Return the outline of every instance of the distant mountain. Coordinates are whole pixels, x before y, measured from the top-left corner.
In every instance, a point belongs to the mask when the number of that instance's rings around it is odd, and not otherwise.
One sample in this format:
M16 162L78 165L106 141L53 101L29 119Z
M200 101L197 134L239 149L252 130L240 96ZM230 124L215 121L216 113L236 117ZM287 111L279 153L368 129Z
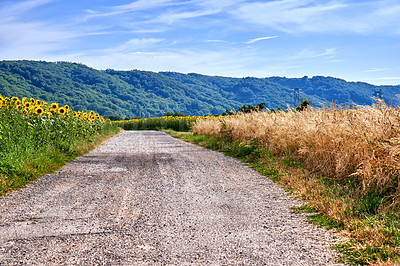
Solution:
M315 76L311 78L306 76L302 78L296 78L274 77L266 78L270 81L292 89L299 88L302 96L303 94L305 98L311 98L317 103L323 103L321 102L329 103L336 100L339 103L348 103L350 100L356 104L361 105L370 105L375 102L373 99L374 92L382 92L382 99L389 104L392 98L398 105L397 95L400 94L400 85L394 86L377 86L362 82L348 82L342 79L331 77Z
M58 62L30 61L0 61L0 94L4 96L32 97L37 98L50 102L57 102L61 104L69 104L73 110L93 110L103 115L116 115L124 117L139 117L160 116L167 112L182 112L189 115L219 114L228 109L237 109L245 104L255 105L264 102L267 108L285 108L293 103L293 88L300 88L300 97L313 99L315 104L322 102L330 102L336 99L339 103L351 100L358 104L372 104L371 98L375 90L382 90L384 100L389 102L391 98L395 98L400 92L400 86L377 86L360 82L348 82L340 79L328 77L306 77L297 79L280 77L262 78L234 78L202 75L193 73L187 74L172 72L156 72L133 70L129 71L103 70L96 70L81 64L65 62Z

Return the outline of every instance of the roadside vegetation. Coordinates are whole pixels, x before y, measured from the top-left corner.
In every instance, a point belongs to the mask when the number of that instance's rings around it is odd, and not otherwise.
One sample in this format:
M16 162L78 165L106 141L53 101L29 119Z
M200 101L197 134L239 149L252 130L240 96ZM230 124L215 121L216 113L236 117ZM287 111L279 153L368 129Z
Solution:
M54 171L76 157L85 153L98 144L104 139L120 130L117 126L113 125L94 112L76 112L70 109L68 105L60 106L56 103L49 104L40 100L31 98L20 99L16 97L8 98L0 95L0 196L8 192L21 187L41 176Z
M222 118L228 116L186 116L182 114L180 115L169 115L161 117L143 118L134 119L126 120L114 121L113 124L126 130L162 130L169 129L180 132L187 132L191 130L196 121L201 120L218 120ZM232 115L228 117L234 117L238 115Z
M381 104L375 107L367 107L351 108L347 105L335 106L318 110L289 111L273 113L261 112L253 112L240 116L209 120L197 120L193 127L193 133L171 133L176 136L208 148L225 152L231 156L237 157L249 163L251 167L268 177L280 183L307 202L306 206L293 210L297 212L310 212L309 218L311 222L338 230L343 239L335 248L342 254L341 261L357 265L380 264L390 264L400 259L400 111Z

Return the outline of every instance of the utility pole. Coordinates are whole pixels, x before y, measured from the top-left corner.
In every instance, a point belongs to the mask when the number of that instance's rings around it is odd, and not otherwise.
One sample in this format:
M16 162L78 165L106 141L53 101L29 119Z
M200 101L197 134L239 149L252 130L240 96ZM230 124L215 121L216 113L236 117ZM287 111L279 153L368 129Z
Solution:
M298 107L300 101L299 94L299 88L295 88L294 90L293 101L293 106L294 108Z

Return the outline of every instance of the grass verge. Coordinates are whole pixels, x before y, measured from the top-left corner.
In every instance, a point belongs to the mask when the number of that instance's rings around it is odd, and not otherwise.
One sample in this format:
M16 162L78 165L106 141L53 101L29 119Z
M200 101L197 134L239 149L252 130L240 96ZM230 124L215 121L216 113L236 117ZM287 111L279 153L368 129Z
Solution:
M189 132L177 132L170 130L164 130L172 136L197 145L210 149L223 152L227 155L237 158L246 163L255 170L284 186L288 191L292 192L306 202L305 206L293 209L294 212L306 212L311 214L307 217L310 222L339 232L342 237L342 242L332 247L340 253L339 261L355 265L391 265L400 262L400 220L399 213L391 212L383 214L377 213L377 209L386 199L374 194L365 194L361 197L350 179L335 181L309 171L302 167L302 163L296 161L288 154L281 156L274 155L263 148L254 140L248 142L234 141L228 138L212 137L201 135L194 135Z
M82 139L76 142L67 150L61 149L56 145L50 145L34 154L28 155L20 159L21 165L17 171L11 171L0 173L0 196L6 195L9 192L24 187L29 183L46 174L52 173L66 164L66 162L71 161L80 156L85 154L96 147L100 145L106 140L119 133L123 129L113 126L105 126L101 132L87 139Z

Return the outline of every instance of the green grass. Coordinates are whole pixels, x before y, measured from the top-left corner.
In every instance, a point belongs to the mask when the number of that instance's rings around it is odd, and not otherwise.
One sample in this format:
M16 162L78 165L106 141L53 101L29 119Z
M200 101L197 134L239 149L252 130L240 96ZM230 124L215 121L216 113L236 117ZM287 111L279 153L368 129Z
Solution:
M244 162L248 163L248 166L274 181L283 185L288 191L296 194L308 203L304 206L293 208L292 211L298 213L311 213L307 216L310 223L340 232L345 234L348 240L332 247L340 253L339 261L355 265L363 265L378 264L382 262L400 262L400 220L399 213L388 213L380 216L377 211L387 199L377 193L371 192L360 194L354 184L354 180L348 179L337 181L307 172L302 166L302 162L297 162L289 155L282 157L276 156L261 148L254 140L244 143L238 141L234 142L227 138L225 139L200 135L193 136L191 132L176 132L172 130L165 131L177 138L217 151L221 151ZM339 216L329 217L330 207L336 207L335 203L347 206L343 214Z
M169 129L180 132L187 132L191 129L193 124L197 119L197 117L186 116L180 117L174 117L168 116L164 117L157 117L136 119L112 122L125 130L162 130Z

